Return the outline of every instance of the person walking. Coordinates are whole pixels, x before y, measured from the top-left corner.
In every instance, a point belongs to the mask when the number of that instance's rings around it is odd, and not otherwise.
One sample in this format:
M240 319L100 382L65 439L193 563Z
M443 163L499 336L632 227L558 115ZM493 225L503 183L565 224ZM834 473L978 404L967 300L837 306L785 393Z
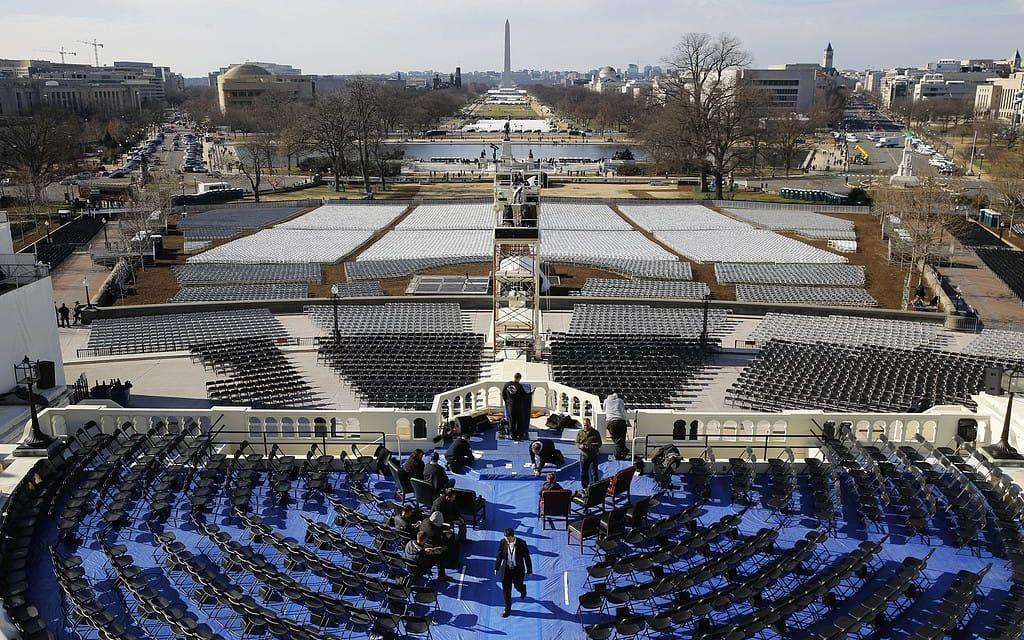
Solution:
M599 479L598 458L603 441L599 433L593 428L589 418L584 418L582 426L576 437L576 445L581 455L581 481L584 488L590 485L591 478L595 481Z
M511 614L511 599L512 587L514 586L524 600L527 593L525 582L525 576L532 574L532 562L526 542L516 537L514 530L510 528L506 528L500 544L495 562L495 574L501 576L505 608L501 615L504 619Z

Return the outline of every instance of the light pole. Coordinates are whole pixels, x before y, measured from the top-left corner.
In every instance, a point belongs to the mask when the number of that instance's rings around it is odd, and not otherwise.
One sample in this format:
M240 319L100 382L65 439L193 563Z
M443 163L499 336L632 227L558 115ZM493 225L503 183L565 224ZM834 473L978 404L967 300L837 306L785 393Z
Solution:
M48 244L50 243L50 221L48 220L47 219L44 223L46 230L45 242Z
M91 302L90 295L88 279L83 277L82 284L85 289L86 304L86 308L90 308L93 306Z
M333 284L331 288L332 303L333 309L333 336L336 345L340 343L340 335L338 313L338 306L339 288L337 284Z
M20 446L29 449L47 449L54 439L41 431L34 398L33 386L38 380L38 361L33 362L26 355L21 363L14 364L17 384L26 384L28 391L31 425L29 440Z
M1000 460L1019 460L1024 458L1008 441L1011 422L1012 408L1015 394L1024 392L1024 372L1021 368L1021 364L1017 363L1008 371L1004 371L1001 383L1002 389L1008 393L1008 400L1001 433L999 441L984 448L991 457Z
M103 225L104 241L106 250L110 250L108 237L107 232L107 220L105 217L100 219Z

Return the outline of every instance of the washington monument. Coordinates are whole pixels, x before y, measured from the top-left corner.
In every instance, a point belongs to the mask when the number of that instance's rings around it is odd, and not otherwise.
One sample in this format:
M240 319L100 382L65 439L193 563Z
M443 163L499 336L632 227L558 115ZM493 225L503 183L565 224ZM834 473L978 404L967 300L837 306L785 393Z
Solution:
M515 87L512 78L510 55L510 24L507 18L505 25L504 50L504 64L500 84L500 88L510 88Z

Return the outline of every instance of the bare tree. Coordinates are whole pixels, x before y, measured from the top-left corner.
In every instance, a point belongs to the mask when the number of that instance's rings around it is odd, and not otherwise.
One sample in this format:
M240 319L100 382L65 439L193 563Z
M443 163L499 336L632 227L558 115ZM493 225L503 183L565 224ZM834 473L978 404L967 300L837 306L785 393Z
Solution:
M804 136L808 133L810 126L810 121L799 113L787 112L768 119L768 132L771 147L781 156L784 164L785 175L788 176L793 164L794 159Z
M766 104L766 95L761 91L741 79L731 83L721 82L709 91L707 97L708 115L705 127L707 137L709 170L714 177L716 198L723 199L724 179L730 175L741 162L743 156L738 152L740 147L748 144L757 133Z
M48 108L41 108L27 116L0 120L0 167L5 167L13 171L31 187L32 203L42 203L45 189L48 185L64 175L69 171L80 151L81 123L75 118L59 110Z
M167 220L170 210L170 195L169 191L152 186L132 190L130 196L132 205L119 215L118 223L121 240L120 253L133 259L137 256L141 270L145 270L145 256L153 251L152 233L161 227L166 228Z
M238 167L240 171L248 180L254 193L255 202L260 202L260 190L264 177L272 171L275 148L272 137L266 133L260 132L252 135L244 142L237 144L235 148L238 160Z
M666 62L670 71L666 85L666 103L674 102L676 108L669 112L680 120L674 130L681 138L678 142L691 148L689 155L699 162L701 190L706 190L708 173L718 176L716 191L721 198L721 178L734 161L734 147L748 135L745 109L748 98L738 92L739 83L727 77L727 73L745 66L750 62L750 54L743 49L739 39L724 33L716 37L706 33L691 32L684 35Z
M342 176L348 176L348 156L354 145L354 127L348 112L346 99L343 93L332 93L317 98L312 107L308 128L308 139L313 150L325 156L329 161L335 177L335 191L340 191L342 187Z
M942 189L938 183L930 179L925 179L918 186L907 188L893 187L881 189L876 193L875 206L881 215L899 220L898 226L905 231L903 246L898 249L905 254L909 251L908 270L905 286L908 293L915 271L918 276L918 285L922 284L926 266L937 261L947 240L947 230L962 222L952 210L950 195ZM904 303L908 303L909 295L904 295Z
M372 191L370 179L371 159L372 150L383 135L381 131L381 121L378 109L378 101L377 96L379 87L363 78L358 78L347 84L344 92L347 109L352 121L356 149L363 181L364 191L369 195Z
M1000 208L1007 217L1007 223L1011 231L1018 213L1024 210L1024 150L1015 148L1000 153L991 164L990 173L993 179L993 185L998 195Z

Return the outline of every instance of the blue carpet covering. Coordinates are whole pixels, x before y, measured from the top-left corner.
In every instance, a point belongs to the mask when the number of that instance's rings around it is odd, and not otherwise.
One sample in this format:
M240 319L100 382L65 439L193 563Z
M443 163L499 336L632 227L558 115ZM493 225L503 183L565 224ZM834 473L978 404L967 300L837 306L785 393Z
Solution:
M474 490L487 501L486 521L468 534L473 543L465 547L461 566L449 573L455 581L439 587L439 600L431 635L438 640L465 640L482 637L556 640L586 637L576 616L578 595L586 590L586 566L595 562L594 546L588 542L585 552L567 544L565 530L543 530L535 514L540 481L524 465L528 460L526 444L494 439L493 433L474 440L473 447L484 454L473 469L455 476L458 487ZM982 585L981 608L960 637L985 637L986 625L1005 597L1011 575L1007 562L996 555L991 540L974 552L953 547L949 521L941 513L934 518L930 540L909 536L896 515L890 516L881 530L865 530L850 509L824 544L825 557L834 560L866 540L888 535L877 574L868 576L852 603L881 583L904 557L932 555L926 571L929 586L892 619L892 637L903 637L935 610L933 606L959 570L979 571L992 563ZM161 566L157 543L141 523L106 536L108 541L125 544L136 563L154 574L169 597L180 601L218 633L234 638L242 635L236 619L196 603L187 595L193 586L182 572L172 572ZM504 528L511 527L529 543L535 571L527 580L528 597L522 601L516 594L512 617L503 620L501 586L492 569L499 539ZM335 512L323 497L276 506L261 483L254 493L252 512L260 514L266 524L301 543L307 528L302 516L333 523ZM784 517L773 513L758 501L744 515L740 532L751 535L762 527L779 527L778 547L788 548L819 524L812 516L807 480L802 477L796 500L801 512ZM87 539L77 546L59 545L61 554L77 553L84 559L85 574L111 613L130 624L126 598L116 583L96 540ZM31 577L29 594L54 629L63 628L63 616L49 558L49 547L56 543L55 533L40 537L35 547L38 569ZM218 549L189 519L184 508L176 509L165 527L190 548L218 557ZM717 477L699 520L704 526L742 508L731 504L729 478ZM296 603L263 601L253 576L243 573L228 574L262 604L303 621L309 612ZM205 520L216 523L236 539L247 540L242 523L232 515L223 498ZM567 489L579 488L579 468L568 441L558 445L567 455L567 465L559 473L559 480ZM674 491L651 516L662 517L695 501L686 490ZM655 482L648 477L637 477L633 483L633 499L656 492ZM381 495L392 495L391 481L373 476L368 485ZM750 611L750 606L712 614L713 625ZM327 590L324 580L309 572L294 571L295 578L311 585L320 584ZM626 464L608 459L601 464L602 475L610 475ZM767 479L758 475L755 481L754 497L767 493ZM91 514L82 525L97 532L99 514ZM259 549L282 568L282 558L270 548ZM339 495L345 495L340 474L332 479ZM586 616L586 622L610 619L608 613ZM346 556L338 552L322 552L342 564ZM134 516L142 520L148 507L142 503ZM709 584L693 589L692 595L717 585ZM693 637L692 626L676 637ZM150 630L145 637L159 636L158 632ZM819 617L831 615L822 610Z

